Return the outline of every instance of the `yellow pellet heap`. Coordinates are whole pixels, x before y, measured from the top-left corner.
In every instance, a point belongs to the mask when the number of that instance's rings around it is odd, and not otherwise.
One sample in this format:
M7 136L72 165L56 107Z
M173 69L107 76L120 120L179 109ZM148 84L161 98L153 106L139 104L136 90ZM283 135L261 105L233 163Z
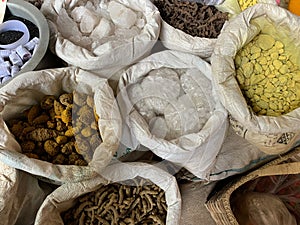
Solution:
M238 0L238 3L242 11L249 7L250 7L256 4L257 2L257 0Z
M295 109L300 106L300 71L298 66L291 61L291 55L286 52L283 43L266 34L259 34L250 42L241 49L240 49L235 58L236 77L243 93L248 103L257 115L278 116L285 114Z

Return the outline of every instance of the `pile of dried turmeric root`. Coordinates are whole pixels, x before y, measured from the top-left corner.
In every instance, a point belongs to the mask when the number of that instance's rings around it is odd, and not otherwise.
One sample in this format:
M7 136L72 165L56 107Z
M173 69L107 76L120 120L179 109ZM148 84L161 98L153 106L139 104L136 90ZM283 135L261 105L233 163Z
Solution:
M86 166L92 158L94 150L102 142L98 126L98 117L94 110L94 102L92 96L79 93L74 91L73 93L64 93L57 97L53 95L44 96L40 103L35 105L24 111L21 117L8 121L9 129L21 146L22 152L29 157L44 160L56 164Z

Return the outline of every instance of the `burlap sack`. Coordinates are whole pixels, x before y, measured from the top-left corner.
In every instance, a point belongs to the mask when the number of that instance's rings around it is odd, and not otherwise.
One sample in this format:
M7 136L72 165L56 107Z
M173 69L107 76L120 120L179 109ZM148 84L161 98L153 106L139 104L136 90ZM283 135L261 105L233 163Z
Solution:
M10 81L8 84L0 89L0 107L1 111L0 126L1 146L0 157L0 161L10 166L39 176L51 182L72 182L84 180L93 177L104 167L109 163L118 147L121 127L121 121L118 108L115 103L115 99L112 91L108 84L106 79L100 78L96 75L77 68L67 67L66 68L50 69L24 73ZM62 165L54 164L41 160L30 158L21 153L21 148L13 135L9 130L5 121L13 118L17 118L26 109L39 102L46 95L53 95L57 96L64 92L72 93L72 91L76 91L93 95L96 114L102 119L98 119L98 125L103 142L96 148L88 166Z
M196 176L200 178L205 179L209 176L209 172L215 163L215 159L223 143L227 127L227 113L216 97L213 86L208 87L212 76L210 65L197 56L190 54L174 51L167 50L152 55L132 66L122 74L119 84L118 102L123 119L125 123L122 140L122 144L128 147L124 153L117 151L118 155L123 155L135 149L140 145L145 146L157 155L182 167L184 167ZM178 135L172 136L171 139L158 136L151 133L149 124L146 120L144 115L140 114L136 107L136 105L141 103L150 96L153 105L160 106L163 101L167 101L177 109L175 117L179 115L181 122L174 122L174 124L184 124L190 119L185 117L188 115L181 114L180 108L177 104L166 99L166 96L159 94L161 89L166 89L173 93L180 90L175 90L171 83L172 79L171 77L168 86L160 87L157 82L157 88L144 93L144 97L139 98L140 93L132 93L138 99L134 99L129 96L132 91L130 87L134 84L136 84L146 77L151 70L164 68L179 69L195 69L195 73L191 82L198 87L190 87L195 93L197 88L202 91L208 88L204 94L196 94L200 100L206 102L198 104L210 105L212 110L204 124L194 129L185 129L184 125L179 129L185 130ZM190 123L197 125L201 119L197 120L200 116ZM193 114L188 114L190 118L194 118ZM195 109L199 106L196 102Z
M236 73L234 63L234 59L237 52L240 48L251 40L262 30L266 33L270 34L285 44L286 50L294 53L295 62L300 66L300 56L299 52L300 44L298 40L300 27L299 26L299 18L281 7L269 4L258 4L244 11L229 22L219 37L213 54L211 59L212 61L213 80L216 84L220 100L229 113L232 127L235 129L236 133L243 137L266 153L271 154L278 154L289 150L299 140L300 134L299 130L300 120L300 111L298 108L286 114L277 117L263 116L257 116L247 104L235 77Z
M41 225L45 224L50 225L64 225L60 213L67 210L75 204L75 199L82 195L93 191L100 187L101 184L106 184L109 182L119 182L134 178L138 176L142 178L148 179L165 191L166 201L168 209L167 210L167 214L166 225L175 225L179 224L181 212L181 198L178 186L175 178L168 173L156 167L143 163L131 163L127 164L123 163L116 163L118 164L113 164L107 167L101 172L101 176L98 176L93 179L76 183L68 183L61 186L54 191L49 195L47 197L39 209L34 225Z
M116 1L133 10L143 15L144 21L144 25L139 34L129 38L113 40L114 33L98 41L102 43L97 44L96 48L92 47L95 42L91 43L91 47L87 47L81 43L89 37L90 34L83 34L81 30L77 31L84 36L76 42L72 40L79 36L75 34L73 30L77 30L77 24L71 15L71 11L76 7L87 4L89 1L81 0L72 1L56 0L45 0L40 9L48 21L50 29L50 47L55 53L59 57L69 64L88 70L91 70L107 78L111 77L116 71L129 65L143 57L144 55L149 53L158 38L160 27L160 19L158 10L152 5L150 1L138 0L116 0ZM108 1L94 1L98 3L92 3L89 5L96 4L92 7L100 7L103 13L110 21L107 9L101 7L107 7ZM94 10L94 17L99 16L99 10ZM101 30L97 31L92 34L102 36ZM62 23L66 24L61 28L57 25ZM126 36L129 31L124 31L124 36ZM120 18L120 20L126 20L126 18ZM95 25L95 28L102 20ZM64 16L69 18L61 18Z

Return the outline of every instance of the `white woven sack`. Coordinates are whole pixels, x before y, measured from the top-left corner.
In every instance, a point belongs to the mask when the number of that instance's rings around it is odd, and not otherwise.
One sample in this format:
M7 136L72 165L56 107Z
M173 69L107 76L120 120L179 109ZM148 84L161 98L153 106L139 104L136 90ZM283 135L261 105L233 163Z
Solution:
M60 213L67 210L74 205L74 200L83 194L91 192L99 188L101 184L106 184L109 182L119 182L134 178L138 176L145 179L148 179L165 191L166 201L168 207L167 212L166 225L179 225L181 210L181 198L176 179L168 173L154 166L143 163L131 163L127 164L123 163L117 163L109 166L102 171L100 176L98 176L93 179L76 183L68 183L61 186L54 191L49 195L47 197L41 206L37 214L35 225L64 225Z
M238 50L256 36L260 32L263 26L264 31L278 38L284 43L287 50L294 52L297 59L298 65L300 65L300 44L299 40L300 28L300 19L285 9L271 4L256 4L256 5L244 11L229 22L219 37L213 54L211 58L213 75L213 80L216 84L220 100L224 106L229 111L232 126L238 134L256 146L261 150L268 154L276 154L285 152L292 148L300 138L300 109L298 108L286 114L277 117L263 116L257 116L246 103L245 99L241 92L235 76L234 58ZM273 24L275 26L264 26L265 23ZM255 19L255 23L251 23L251 19Z
M118 108L115 103L113 92L107 82L107 80L89 72L77 68L67 67L65 68L44 70L24 73L10 81L9 83L0 89L0 109L1 113L0 122L0 144L1 148L0 153L0 161L10 166L41 177L47 181L55 183L72 182L84 180L93 177L110 162L119 145L119 140L121 129L121 119ZM46 95L53 95L57 96L64 92L70 93L75 90L87 94L91 94L94 98L94 102L96 113L101 119L98 120L98 125L101 137L103 142L94 150L93 157L88 166L64 165L54 164L41 160L30 158L21 153L21 148L12 134L8 129L5 121L13 118L17 118L24 110L39 102Z
M58 24L64 23L63 15L68 14L69 20L74 21L71 14L72 9L89 3L89 1L83 0L68 1L62 0L45 0L42 5L41 10L45 16L49 24L50 30L50 49L55 52L55 54L70 65L76 66L86 70L94 71L101 76L109 78L117 71L129 65L143 57L149 53L158 38L160 27L160 22L159 11L152 5L150 1L140 0L117 0L115 1L143 15L144 21L144 25L139 34L129 38L115 40L105 37L105 41L99 40L101 43L95 47L87 48L82 44L81 44L84 39L77 40L78 43L73 42L71 38L73 35L71 30L76 28L71 26L69 22L64 21L66 24L59 29ZM110 18L106 8L109 1L103 0L95 1L93 2L98 2L98 5L93 6L101 9L106 18ZM102 36L102 31L97 30L95 35ZM93 13L97 16L99 16L99 12L95 10ZM96 27L100 24L101 20L94 26ZM120 20L124 20L127 18L120 18ZM81 30L78 31L83 34ZM126 36L126 30L124 34ZM84 37L89 34L85 34Z
M211 68L209 64L197 56L190 54L175 51L167 50L152 55L132 66L128 70L123 73L119 83L119 87L118 102L123 119L127 126L127 130L124 128L123 137L121 143L132 149L136 149L139 144L145 146L157 155L182 167L184 167L196 176L205 180L209 175L210 171L214 164L216 156L220 149L224 140L228 122L227 119L227 112L219 102L214 92L214 86L211 91L212 95L205 93L205 97L213 109L208 119L200 130L180 134L176 138L169 140L155 136L150 131L150 127L141 114L133 106L134 104L128 96L128 87L138 82L152 70L165 68L180 69L188 69L193 68L198 71L197 74L200 77L195 76L193 82L198 85L199 90L203 88L201 81L201 76L210 82L211 78ZM160 104L160 99L164 100L165 96L154 96L153 104ZM160 93L160 88L171 89L175 87L159 87L155 90L150 91ZM145 93L146 95L151 93Z

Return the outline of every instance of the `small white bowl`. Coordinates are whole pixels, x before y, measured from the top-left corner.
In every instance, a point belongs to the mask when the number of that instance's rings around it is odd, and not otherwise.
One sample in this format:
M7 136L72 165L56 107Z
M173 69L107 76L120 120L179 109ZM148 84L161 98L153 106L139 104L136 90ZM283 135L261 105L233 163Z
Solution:
M26 25L22 22L18 20L9 20L0 24L0 33L2 33L8 31L19 31L23 33L23 35L16 41L12 43L8 44L0 44L0 48L7 49L14 49L18 47L19 45L23 45L27 43L29 40L30 36L29 31Z
M22 73L34 70L36 68L43 58L47 50L49 42L49 30L48 23L46 19L42 13L41 14L40 10L30 3L25 1L15 0L10 0L7 2L7 6L12 15L15 16L23 18L31 22L36 25L39 31L39 40L40 38L39 44L32 57L26 64L14 77L21 73Z

